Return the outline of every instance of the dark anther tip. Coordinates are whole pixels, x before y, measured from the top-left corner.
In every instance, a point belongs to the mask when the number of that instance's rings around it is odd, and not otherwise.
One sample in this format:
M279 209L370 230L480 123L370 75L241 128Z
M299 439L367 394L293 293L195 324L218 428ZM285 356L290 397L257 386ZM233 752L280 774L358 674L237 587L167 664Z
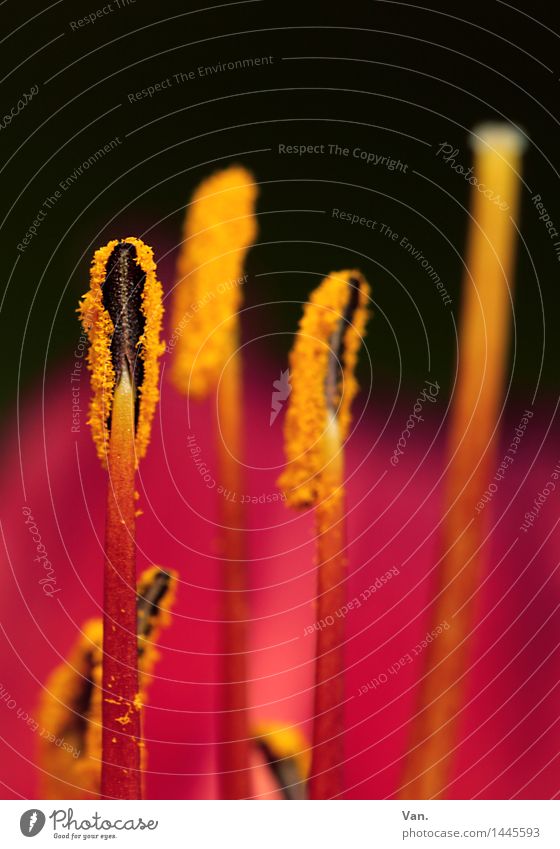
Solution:
M329 360L325 382L325 393L327 406L331 412L335 412L339 401L340 374L344 368L345 351L344 346L344 336L348 328L352 323L359 304L360 292L360 281L356 278L349 278L348 282L349 294L346 306L329 341L330 347Z
M113 336L111 342L111 356L117 384L125 368L127 368L136 390L141 384L143 379L143 363L139 355L138 342L144 331L145 321L142 311L142 294L145 282L145 274L137 262L136 246L127 242L121 242L116 245L108 259L106 267L106 276L103 286L103 304L110 316L114 326Z
M159 611L159 604L168 591L171 581L171 576L163 570L159 570L154 577L149 585L138 595L137 602L137 625L138 635L147 637L152 629L154 619L157 615Z
M274 755L266 741L261 739L257 743L264 755L271 771L285 800L303 800L307 799L307 789L305 780L301 775L298 769L297 761L294 757L278 758Z

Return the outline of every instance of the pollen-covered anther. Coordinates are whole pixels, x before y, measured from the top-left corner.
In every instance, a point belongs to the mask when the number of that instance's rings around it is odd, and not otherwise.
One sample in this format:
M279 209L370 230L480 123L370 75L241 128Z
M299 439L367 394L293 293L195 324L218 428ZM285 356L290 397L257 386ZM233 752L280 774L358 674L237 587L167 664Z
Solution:
M309 775L311 762L311 746L297 727L287 727L278 723L268 722L261 722L253 730L253 736L267 761L270 769L276 780L284 798L290 800L302 800L307 798L307 792L306 781Z
M243 273L245 257L257 234L255 211L257 189L253 175L243 167L235 165L214 174L200 184L187 210L184 227L182 247L177 266L177 283L174 295L171 338L168 345L174 352L171 368L171 376L178 390L199 397L205 396L215 387L226 362L236 344L237 323L236 318L243 296L243 289L247 276Z
M168 625L175 592L176 572L153 566L141 573L137 586L138 646L140 688L131 703L119 696L115 698L103 693L102 680L102 619L91 620L84 625L81 635L68 658L51 673L42 694L39 717L44 726L50 729L54 738L64 738L65 744L63 748L42 737L41 763L44 771L43 782L44 795L48 798L71 798L99 794L100 777L102 718L102 700L122 707L122 716L117 720L123 729L130 723L132 713L140 710L146 702L147 691L158 654L155 645L161 628ZM111 743L118 746L119 738L113 735Z
M89 421L97 451L102 463L106 466L114 391L126 369L132 382L135 398L135 444L137 461L144 456L150 439L151 425L158 399L159 359L165 347L160 337L163 313L161 285L157 278L152 249L136 238L130 237L121 241L113 240L95 252L90 274L90 288L80 303L81 320L90 342L88 361L93 392Z
M326 446L331 433L336 430L336 439L342 443L348 434L351 418L351 405L358 388L355 371L358 353L362 343L368 317L369 287L362 274L356 269L330 273L315 290L305 306L294 345L290 355L291 394L285 420L284 435L287 464L278 484L284 492L289 506L301 508L316 505L325 494L324 470L328 464Z
M295 759L302 779L306 779L309 774L311 755L311 747L309 742L296 726L286 726L279 723L269 722L260 722L252 730L254 739L267 753L270 760Z

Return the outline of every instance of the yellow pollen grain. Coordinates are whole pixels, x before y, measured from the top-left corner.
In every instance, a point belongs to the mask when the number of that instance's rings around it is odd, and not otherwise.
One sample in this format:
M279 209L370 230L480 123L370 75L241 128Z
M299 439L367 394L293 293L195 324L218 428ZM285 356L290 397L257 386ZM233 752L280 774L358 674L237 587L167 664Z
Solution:
M195 192L185 218L182 247L177 264L177 283L173 300L170 346L173 350L171 377L178 390L200 398L205 395L215 386L235 342L237 331L237 313L241 304L243 287L246 277L243 272L246 254L258 235L255 211L257 188L252 174L241 166L232 166L214 174L202 182Z

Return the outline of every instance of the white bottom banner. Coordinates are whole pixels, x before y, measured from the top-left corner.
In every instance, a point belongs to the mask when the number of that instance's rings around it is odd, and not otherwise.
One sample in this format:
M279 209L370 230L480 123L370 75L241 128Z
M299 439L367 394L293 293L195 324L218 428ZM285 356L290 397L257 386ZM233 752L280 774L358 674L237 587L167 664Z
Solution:
M371 801L296 802L288 805L277 802L172 801L112 802L60 801L38 802L36 808L28 801L0 801L2 832L1 845L10 848L27 843L32 837L37 847L46 843L99 845L109 843L121 847L163 846L167 849L197 847L226 847L230 849L299 849L306 846L315 849L346 849L350 847L390 849L397 846L438 847L533 847L537 849L560 849L560 801L435 801L423 802Z

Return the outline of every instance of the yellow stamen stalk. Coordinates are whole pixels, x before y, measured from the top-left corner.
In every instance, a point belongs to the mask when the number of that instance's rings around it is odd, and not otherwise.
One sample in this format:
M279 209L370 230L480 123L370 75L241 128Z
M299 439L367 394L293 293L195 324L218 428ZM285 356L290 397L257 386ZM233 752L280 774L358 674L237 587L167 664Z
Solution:
M90 340L88 359L93 392L89 422L99 457L108 470L107 516L105 549L103 655L103 751L102 794L108 798L136 799L141 797L140 746L140 713L136 643L135 468L148 447L153 416L158 397L159 358L163 350L160 334L163 310L161 285L157 279L152 250L136 238L110 242L95 253L91 269L90 286L80 305L81 318Z
M179 391L201 399L217 389L217 410L216 433L219 483L230 496L219 500L220 548L223 558L224 620L223 649L225 657L221 741L218 754L223 798L246 798L249 794L249 739L246 711L246 623L244 510L242 505L243 409L242 365L239 351L239 325L238 312L247 275L243 273L246 254L256 237L257 226L254 212L257 192L253 176L242 167L232 166L211 176L199 186L187 211L184 229L184 239L178 262L170 345L174 351L171 368L172 380Z
M498 419L502 402L504 373L508 354L516 232L514 224L519 206L521 160L524 142L519 130L507 125L493 124L480 126L473 133L475 156L474 174L479 184L472 192L472 218L469 233L461 322L457 389L453 403L447 455L445 514L443 532L443 557L439 567L437 595L432 621L436 625L450 625L429 647L417 711L412 723L411 740L400 797L422 799L443 797L450 775L460 712L465 700L465 674L468 670L469 638L473 624L477 589L484 573L487 551L484 547L487 513L477 516L476 505L494 475ZM498 196L505 208L496 203Z
M344 484L344 446L351 420L350 407L358 388L354 372L359 348L364 336L370 288L359 271L343 271L329 275L313 293L305 308L290 360L292 390L285 420L285 447L287 466L279 481L289 505L297 508L313 506L317 538L317 619L334 622L317 634L314 705L313 750L309 789L312 800L338 797L343 791L343 704L344 696L343 659L344 621L335 613L345 605L346 553L346 518Z

